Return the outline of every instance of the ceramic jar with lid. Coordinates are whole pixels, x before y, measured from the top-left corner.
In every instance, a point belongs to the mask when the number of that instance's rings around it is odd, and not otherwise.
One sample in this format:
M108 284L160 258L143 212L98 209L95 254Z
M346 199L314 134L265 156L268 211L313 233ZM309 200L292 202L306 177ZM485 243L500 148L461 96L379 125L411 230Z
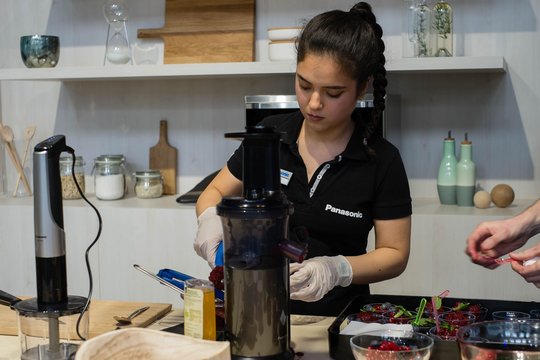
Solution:
M146 171L138 171L133 174L135 178L135 193L137 197L142 199L157 198L162 196L163 192L163 179L161 174L159 170L148 170Z
M84 167L85 163L82 156L76 156L74 167L73 166L73 159L71 155L67 156L61 156L59 160L60 173L62 192L62 198L66 200L79 199L82 197L76 185L78 184L82 192L85 193L85 182ZM75 182L72 174L74 173L77 184Z
M95 193L97 199L104 200L116 200L124 197L126 190L125 161L125 157L122 155L101 155L94 160L94 171Z

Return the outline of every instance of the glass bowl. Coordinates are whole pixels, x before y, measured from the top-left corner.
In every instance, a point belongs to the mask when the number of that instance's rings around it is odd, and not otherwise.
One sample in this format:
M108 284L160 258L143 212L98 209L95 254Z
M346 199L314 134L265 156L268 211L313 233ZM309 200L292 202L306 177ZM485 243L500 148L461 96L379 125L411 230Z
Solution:
M379 313L384 313L390 310L391 310L395 309L395 305L391 303L387 302L383 303L370 303L363 306L362 310L374 312Z
M524 312L514 311L496 311L492 313L492 316L493 320L513 320L528 319L532 316L529 314Z
M431 328L430 328L428 332L428 335L437 340L448 341L456 341L457 337L457 332L459 328L459 327L452 326L446 327L441 326L440 328L440 332L437 331L437 327L435 326Z
M20 51L22 60L26 67L31 68L48 68L55 67L58 63L60 51L60 44L59 37L48 35L28 35L20 37Z
M408 331L379 330L379 331L368 332L353 336L350 340L352 352L356 360L414 360L427 360L430 358L434 342L432 338L426 335Z
M447 323L459 327L468 325L473 323L476 321L476 317L471 313L463 311L454 311L441 314L438 317L440 323Z
M416 313L412 312L409 312L409 315L403 314L399 315L401 316L396 317L397 311L388 311L383 314L383 319L385 323L396 324L408 324L408 323L416 318Z
M362 311L352 314L350 314L347 318L349 322L354 321L362 322L367 323L384 323L384 321L383 314L369 311L361 310Z
M528 312L530 313L532 318L535 319L540 319L540 309L533 309Z
M462 359L466 360L473 359L519 359L523 360L540 359L540 320L527 319L525 320L514 320L506 321L500 320L488 321L476 323L462 327L458 331L457 338Z

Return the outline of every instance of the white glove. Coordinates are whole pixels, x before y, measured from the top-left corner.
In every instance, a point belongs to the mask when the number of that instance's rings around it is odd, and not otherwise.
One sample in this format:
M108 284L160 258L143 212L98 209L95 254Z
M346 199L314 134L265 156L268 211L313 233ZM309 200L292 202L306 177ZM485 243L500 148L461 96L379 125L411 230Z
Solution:
M290 264L290 298L294 300L301 300L309 302L313 302L322 299L324 295L337 286L347 287L351 284L353 276L352 268L350 264L343 255L331 257L324 256L308 259L301 263L294 263Z
M215 260L217 249L223 238L223 231L221 219L216 213L216 207L209 207L197 218L198 227L197 234L194 243L194 249L198 255L206 260L212 269L215 267Z

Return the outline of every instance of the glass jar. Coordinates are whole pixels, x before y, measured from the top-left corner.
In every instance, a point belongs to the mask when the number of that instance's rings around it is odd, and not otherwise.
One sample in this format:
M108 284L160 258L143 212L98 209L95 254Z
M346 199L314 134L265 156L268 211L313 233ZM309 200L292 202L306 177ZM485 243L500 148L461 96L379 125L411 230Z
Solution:
M74 181L72 173L73 163L73 159L71 155L67 156L61 156L59 160L62 194L62 198L66 200L79 199L82 197ZM74 173L76 181L83 193L85 192L85 182L84 167L85 163L82 156L75 156Z
M163 179L160 171L156 170L149 170L147 171L139 171L134 173L135 181L135 193L137 197L142 199L157 198L162 196L163 192Z
M101 155L94 160L94 166L93 170L94 174L95 194L97 199L104 200L114 200L123 198L126 190L125 167L125 157L122 155Z

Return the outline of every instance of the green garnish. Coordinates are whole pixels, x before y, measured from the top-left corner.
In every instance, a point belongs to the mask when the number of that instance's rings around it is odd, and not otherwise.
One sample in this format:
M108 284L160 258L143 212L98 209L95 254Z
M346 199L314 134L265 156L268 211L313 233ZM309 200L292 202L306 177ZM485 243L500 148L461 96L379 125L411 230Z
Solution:
M457 311L464 310L468 308L470 304L471 303L459 302L456 306L452 308L452 310Z

